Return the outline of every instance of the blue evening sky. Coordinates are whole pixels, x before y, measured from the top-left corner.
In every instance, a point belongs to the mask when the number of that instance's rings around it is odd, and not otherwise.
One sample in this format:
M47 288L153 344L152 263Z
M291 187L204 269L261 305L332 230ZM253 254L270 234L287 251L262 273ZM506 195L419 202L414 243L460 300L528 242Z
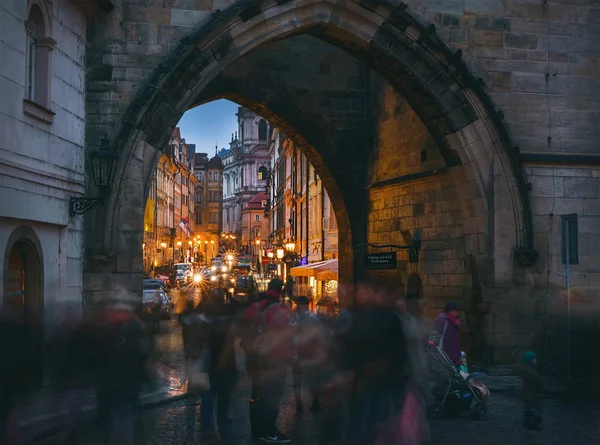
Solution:
M178 124L181 131L181 136L186 139L187 143L196 144L196 153L205 152L214 157L215 149L215 143L218 145L219 149L224 148L228 149L231 138L231 134L237 130L237 118L235 114L239 105L233 102L226 100L219 100L210 102L187 111L182 117Z

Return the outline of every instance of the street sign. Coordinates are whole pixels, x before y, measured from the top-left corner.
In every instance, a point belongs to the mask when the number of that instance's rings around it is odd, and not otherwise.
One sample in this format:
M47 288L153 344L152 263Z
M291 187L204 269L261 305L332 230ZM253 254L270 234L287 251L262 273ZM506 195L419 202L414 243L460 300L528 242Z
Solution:
M366 255L366 269L370 270L385 269L397 269L397 263L396 252L388 252L386 253L371 253Z
M266 256L263 256L262 259L262 264L264 265L268 265L270 262L270 258Z

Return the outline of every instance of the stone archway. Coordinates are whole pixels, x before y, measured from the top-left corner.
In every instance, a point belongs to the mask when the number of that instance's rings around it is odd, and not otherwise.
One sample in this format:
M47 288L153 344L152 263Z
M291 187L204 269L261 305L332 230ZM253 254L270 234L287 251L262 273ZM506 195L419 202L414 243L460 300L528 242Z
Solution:
M495 219L493 238L503 242L495 245L495 277L504 280L509 278L513 252L532 253L532 224L525 178L500 116L476 79L471 76L457 54L446 47L431 29L420 25L403 6L394 6L384 2L360 3L352 1L341 4L327 0L276 4L255 2L244 6L234 5L223 11L217 11L192 35L187 37L154 72L131 105L118 134L111 132L121 150L116 186L106 213L97 220L99 250L132 254L141 244L141 230L136 226L143 206L145 179L153 167L161 147L179 118L225 68L245 55L272 41L306 33L343 48L375 70L405 97L435 140L449 167L461 165L467 166L454 176L459 191L468 190L463 202L465 209L473 189L483 198L484 212ZM351 251L365 236L356 236L360 230L360 213L366 211L364 195L359 193L364 184L346 183L343 188L331 174L331 189L340 191L339 200L359 223L352 235ZM313 125L327 136L327 118L299 107L283 120L289 129ZM135 263L119 264L119 258L102 257L107 263L106 272L122 272L121 282L136 289ZM471 214L466 224L472 228L468 236L478 237L488 229L481 213ZM327 150L314 141L306 141L307 151L311 147L317 165ZM357 135L335 132L341 143L353 143ZM324 173L331 172L332 165L320 162ZM299 131L295 135L299 140L306 133ZM347 205L351 202L358 203L350 210ZM338 217L343 208L341 204L336 210ZM323 179L329 175L318 172Z

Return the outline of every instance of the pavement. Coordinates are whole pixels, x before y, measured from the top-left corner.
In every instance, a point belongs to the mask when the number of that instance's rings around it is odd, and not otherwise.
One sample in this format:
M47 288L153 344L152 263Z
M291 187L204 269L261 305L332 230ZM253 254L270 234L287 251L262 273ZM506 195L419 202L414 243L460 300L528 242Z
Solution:
M490 396L488 420L482 421L472 420L467 413L460 413L452 417L429 422L430 439L427 443L433 445L458 445L464 443L475 445L571 445L599 445L600 427L598 421L600 410L599 404L576 404L553 399L543 399L542 404L544 427L542 431L525 430L521 426L522 407L518 395L510 393L497 393ZM230 416L234 420L228 439L218 437L210 438L203 436L200 424L200 403L195 398L188 398L164 405L146 409L141 413L137 426L136 445L187 445L191 444L224 445L248 445L256 443L250 436L248 402L250 386L247 378L241 378L235 391ZM279 421L281 430L293 439L293 445L317 445L321 443L320 430L323 418L321 414L313 414L307 409L301 414L296 413L289 376L286 395L281 407ZM92 422L83 425L83 433L78 444L85 445L100 445L104 442ZM64 438L58 435L38 441L34 445L58 445L64 443ZM307 397L305 404L307 408L310 402Z
M68 408L69 403L76 401L77 405L81 407L81 414L84 419L92 419L96 409L95 394L92 388L82 388L77 391L58 386L47 386L21 400L17 409L19 431L19 437L26 442L36 442L46 437L59 433L68 428L69 422L72 416ZM143 409L152 408L177 401L187 397L187 387L183 367L183 348L180 330L175 320L161 322L161 332L155 337L158 360L154 365L155 377L152 385L144 389L140 398L140 403Z
M600 405L589 402L576 403L554 398L543 399L542 404L546 428L540 432L533 432L522 429L520 424L522 410L519 396L520 382L516 376L479 376L490 388L489 420L481 422L471 420L466 412L449 419L430 421L431 444L440 445L465 443L492 445L518 444L545 445L577 443L581 445L598 444L600 435ZM162 332L156 336L156 345L160 353L157 366L159 383L154 390L145 392L142 398L143 409L140 414L136 444L189 444L196 443L242 445L254 443L249 437L248 401L250 386L247 378L240 379L234 395L230 415L234 422L228 442L220 441L218 437L211 441L201 436L199 400L186 394L181 334L176 321L163 322ZM64 401L68 396L47 390L46 399L38 399L38 406L45 406L45 410L29 408L28 415L22 410L22 421L23 438L32 445L56 445L64 443L67 414ZM296 413L289 375L288 386L280 415L281 430L293 437L295 444L318 444L321 419L320 415L310 413L307 408L301 416ZM81 424L83 433L79 443L83 445L101 445L102 439L94 424L92 416L94 409L93 397L89 397L85 404L88 416L84 416Z

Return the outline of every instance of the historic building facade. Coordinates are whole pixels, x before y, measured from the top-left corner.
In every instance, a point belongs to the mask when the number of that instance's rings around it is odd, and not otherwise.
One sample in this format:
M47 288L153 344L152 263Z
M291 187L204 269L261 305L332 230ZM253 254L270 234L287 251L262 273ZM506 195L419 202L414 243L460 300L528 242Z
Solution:
M223 177L223 162L216 152L210 160L207 153L195 153L194 164L194 174L196 181L194 199L195 214L194 229L196 240L196 252L199 261L207 262L219 254L220 248L220 236L222 229Z
M237 115L238 119L238 131L232 137L229 150L223 158L223 230L225 234L237 236L236 240L240 240L242 229L242 210L257 193L264 190L266 180L258 178L260 168L267 168L269 164L269 159L267 146L269 129L267 121L255 113L243 107L239 107Z
M271 182L268 189L270 194L266 196L270 218L269 243L273 246L293 246L290 253L294 253L299 262L304 264L337 258L338 246L337 222L331 201L321 179L306 157L291 139L287 137L280 129L275 129L270 137L269 152L271 159Z
M67 0L24 0L0 3L0 88L2 92L0 103L0 282L2 286L0 310L15 321L21 320L40 334L38 347L43 340L43 333L48 334L60 321L79 317L82 309L83 221L80 215L70 215L70 199L81 197L88 191L94 193L94 188L85 182L85 89L86 17L75 2ZM87 141L87 145L96 147L101 143L100 138Z
M193 221L195 217L192 192L195 188L197 181L193 173L193 157L189 156L193 148L181 136L180 129L175 127L164 153L159 158L150 186L145 208L144 229L143 258L144 273L148 273L155 268L166 267L178 262L187 262L193 257L194 247Z
M264 191L257 194L246 204L241 213L242 226L241 237L241 252L248 254L258 255L267 244L268 238L270 231L270 222L268 214L264 213L267 207L267 196Z

